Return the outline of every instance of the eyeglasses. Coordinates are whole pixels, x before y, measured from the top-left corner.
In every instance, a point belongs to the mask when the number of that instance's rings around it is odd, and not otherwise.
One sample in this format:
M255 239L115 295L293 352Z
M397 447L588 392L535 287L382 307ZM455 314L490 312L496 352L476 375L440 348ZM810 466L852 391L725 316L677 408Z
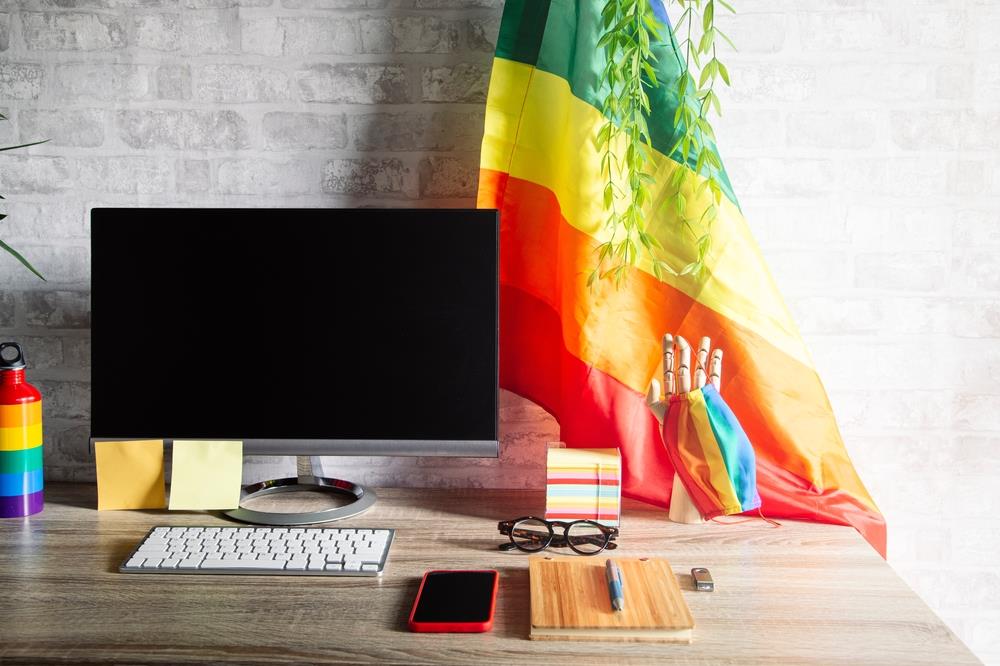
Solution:
M582 555L594 555L606 549L613 549L618 546L613 542L619 532L618 528L605 526L590 520L581 520L569 522L551 521L529 516L513 520L498 522L499 533L509 536L510 542L499 546L500 550L508 551L515 548L527 552L537 552L549 547L568 547L575 552ZM555 528L560 528L563 533L559 536L555 532Z

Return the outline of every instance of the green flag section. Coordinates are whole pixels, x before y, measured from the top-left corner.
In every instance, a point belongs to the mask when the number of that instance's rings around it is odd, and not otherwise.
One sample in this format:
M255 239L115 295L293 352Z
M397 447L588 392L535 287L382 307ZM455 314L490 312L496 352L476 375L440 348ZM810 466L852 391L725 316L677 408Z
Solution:
M595 139L606 120L600 109L605 52L596 46L603 31L600 16L603 0L507 0L491 76L482 149L478 206L501 210L501 385L542 405L559 420L563 440L575 447L621 446L625 495L663 506L669 503L674 469L664 447L657 422L645 405L646 387L661 372L660 336L667 331L690 336L710 336L726 356L723 394L756 450L758 487L765 515L853 525L884 555L885 523L848 457L825 392L796 327L772 279L725 174L721 175L724 197L712 228L713 244L702 275L656 279L648 260L640 260L620 289L607 279L588 289L586 281L596 261L595 246L609 239L602 194L606 181ZM674 84L684 69L673 41L655 45L658 88L651 93L650 134L653 151L646 170L655 178L648 219L670 265L683 266L696 258L693 237L678 236L679 222L664 203L671 194L670 175L693 167L669 152L679 133L672 123L678 103ZM708 193L697 194L701 173L686 179L688 206L704 206ZM610 147L623 156L624 145Z

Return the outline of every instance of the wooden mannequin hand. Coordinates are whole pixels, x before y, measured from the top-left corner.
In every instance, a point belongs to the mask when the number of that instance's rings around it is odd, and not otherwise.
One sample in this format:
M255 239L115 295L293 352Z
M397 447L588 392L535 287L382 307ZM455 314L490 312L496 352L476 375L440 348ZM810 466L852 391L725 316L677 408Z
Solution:
M710 355L711 338L703 337L700 343L692 387L691 358L691 345L680 335L675 338L671 333L665 333L662 339L663 359L663 393L659 381L652 379L647 395L647 404L662 426L667 410L670 396L677 394L685 394L695 389L705 386L706 382L712 383L717 390L721 390L721 379L723 351L717 347ZM675 373L674 366L677 355L681 361Z
M709 380L717 390L721 387L722 349L717 349L711 353L711 362L709 362L711 340L704 336L700 343L692 383L691 360L691 345L682 337L665 333L662 340L663 358L663 394L658 380L653 379L647 393L647 404L662 427L668 410L670 398L675 395L682 395L703 387ZM675 522L689 524L703 523L705 519L691 498L675 470L672 484L668 518ZM680 360L676 373L674 366L677 355Z

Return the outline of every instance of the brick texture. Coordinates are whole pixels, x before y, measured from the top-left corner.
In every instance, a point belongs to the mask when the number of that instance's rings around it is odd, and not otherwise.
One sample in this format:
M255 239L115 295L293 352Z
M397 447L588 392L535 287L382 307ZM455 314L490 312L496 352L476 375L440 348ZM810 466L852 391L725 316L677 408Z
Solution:
M777 0L736 3L739 15L719 20L741 51L726 56L734 86L722 91L725 114L716 124L718 139L742 207L823 376L852 458L889 522L889 559L896 569L986 662L1000 664L999 536L993 525L1000 499L1000 183L1000 4L986 0ZM0 124L0 143L47 138L48 144L0 156L0 193L7 196L0 236L22 250L50 279L43 284L0 253L0 336L25 342L33 378L46 394L47 478L93 479L93 462L88 451L90 321L88 208L101 205L274 206L473 206L486 92L503 0L30 0L0 3L0 110L12 120ZM331 473L374 484L541 487L544 442L558 439L558 426L540 408L505 392L501 399L502 449L499 461L329 459ZM265 463L248 462L248 479L271 472Z

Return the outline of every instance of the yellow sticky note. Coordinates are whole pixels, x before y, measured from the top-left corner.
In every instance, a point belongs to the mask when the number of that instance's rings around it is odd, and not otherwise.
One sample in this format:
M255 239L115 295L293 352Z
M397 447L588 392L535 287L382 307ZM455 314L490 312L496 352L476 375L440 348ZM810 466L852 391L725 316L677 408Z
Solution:
M242 441L211 441L175 440L173 447L172 472L169 510L205 510L238 508L242 477Z
M164 479L163 440L143 440L139 441L95 441L95 451L98 491L98 510L133 509L157 509L166 507Z

